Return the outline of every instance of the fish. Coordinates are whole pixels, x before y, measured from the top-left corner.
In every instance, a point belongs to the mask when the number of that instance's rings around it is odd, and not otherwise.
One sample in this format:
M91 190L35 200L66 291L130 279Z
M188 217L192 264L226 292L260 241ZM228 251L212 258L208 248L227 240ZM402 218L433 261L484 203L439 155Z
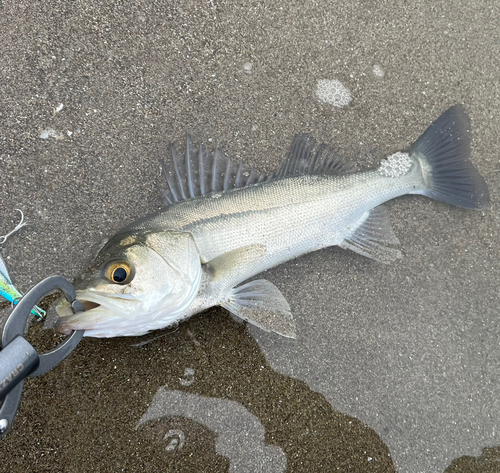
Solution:
M221 306L241 319L264 330L292 338L296 337L296 325L289 305L277 287L266 279L251 279L264 271L310 252L336 245L384 263L389 263L401 257L398 240L392 229L385 202L406 194L417 194L468 209L485 209L490 206L487 184L470 160L470 121L463 107L456 105L448 109L405 151L398 151L384 158L377 168L361 172L326 145L320 145L308 134L297 135L279 170L272 174L261 173L229 159L216 147L215 152L208 151L204 146L194 147L188 135L184 155L179 155L171 144L172 163L161 162L168 186L163 192L166 208L158 213L143 217L125 227L110 239L98 253L93 263L75 283L76 295L88 310L73 315L66 300L61 298L56 307L59 317L55 325L62 334L84 329L86 337L138 336L154 330L171 326L211 307Z
M22 295L16 288L12 282L4 260L0 252L0 296L11 303L12 305L16 305L22 297ZM21 210L17 209L21 214L21 221L12 231L7 234L0 237L0 249L11 235L26 225L27 222L24 221L24 215ZM46 315L46 312L42 309L36 306L30 312L39 319L43 319Z

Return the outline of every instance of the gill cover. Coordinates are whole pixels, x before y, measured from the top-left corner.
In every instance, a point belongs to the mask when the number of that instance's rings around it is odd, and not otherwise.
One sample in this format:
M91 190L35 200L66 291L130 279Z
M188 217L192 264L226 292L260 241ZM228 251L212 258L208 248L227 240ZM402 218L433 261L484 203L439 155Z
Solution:
M201 278L202 269L198 250L191 233L166 231L147 234L143 246L139 245L130 248L129 260L135 268L135 275L130 284L131 288L137 288L141 291L147 287L159 289L164 289L157 292L158 298L152 298L150 304L155 313L153 319L161 316L164 311L164 317L177 319L189 306L197 294ZM150 267L148 271L139 271L138 267L144 265L145 258L149 260ZM155 264L155 252L166 264Z

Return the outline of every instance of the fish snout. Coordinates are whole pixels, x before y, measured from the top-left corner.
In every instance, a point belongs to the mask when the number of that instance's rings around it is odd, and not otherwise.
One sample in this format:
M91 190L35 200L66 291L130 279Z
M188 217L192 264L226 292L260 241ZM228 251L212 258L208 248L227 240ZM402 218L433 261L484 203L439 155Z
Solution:
M85 312L75 313L71 307L69 302L62 296L57 302L55 308L59 317L55 324L55 328L59 333L68 334L75 330L83 330L87 329L88 321L85 316ZM93 302L82 300L81 302L86 311L99 307L100 305Z
M70 324L66 324L68 323L63 319L65 318L59 318L55 323L55 329L60 333L68 335L69 334L75 329L73 328L72 328Z

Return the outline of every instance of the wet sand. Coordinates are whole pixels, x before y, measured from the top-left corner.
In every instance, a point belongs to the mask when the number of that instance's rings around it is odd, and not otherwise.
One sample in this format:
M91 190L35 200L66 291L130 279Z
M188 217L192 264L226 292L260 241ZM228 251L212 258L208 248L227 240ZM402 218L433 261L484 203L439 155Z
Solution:
M286 455L289 471L333 471L338 467L343 471L394 471L389 451L374 431L353 418L335 411L320 394L311 391L304 382L280 375L270 369L257 344L248 334L245 328L217 309L181 325L177 331L142 347L131 345L152 338L147 336L139 339L85 340L65 363L48 374L27 383L21 409L12 431L2 444L2 458L8 459L9 471L172 471L193 472L228 471L228 459L215 453L215 434L199 423L176 417L160 419L137 427L140 417L145 413L158 389L179 390L212 398L222 398L238 402L259 419L265 428L265 443L280 447ZM165 433L175 429L183 430L187 439L183 448L174 454L166 452ZM188 387L181 384L186 367L196 367L194 383ZM47 339L49 334L41 334L39 338Z
M498 313L500 219L496 208L499 192L499 9L488 2L313 2L129 2L37 2L0 1L0 199L1 233L15 226L16 208L22 208L30 225L11 238L1 251L20 291L46 277L58 273L74 280L84 269L102 240L135 219L162 208L157 186L163 186L159 162L170 141L182 143L187 132L210 147L217 141L230 156L268 172L277 169L295 133L305 131L334 146L363 170L374 165L383 157L412 143L450 104L463 103L472 120L472 159L489 184L493 209L473 213L421 198L402 198L389 205L394 228L403 245L404 260L387 267L337 249L324 250L276 268L266 275L286 296L298 321L298 341L283 340L236 323L223 309L214 309L180 325L177 330L141 347L131 346L159 334L133 339L85 340L63 364L41 378L28 381L14 428L0 446L0 455L5 471L136 471L209 472L230 471L232 459L218 453L217 435L201 422L172 414L137 426L160 388L240 403L265 428L264 446L275 446L286 458L286 471L445 471L450 472L497 471L500 385ZM315 92L319 79L340 80L354 97L348 107L336 108L319 101ZM28 336L38 349L51 346L58 336L35 325ZM186 436L182 448L168 453L168 432L181 430ZM187 369L195 370L192 384L182 383ZM5 319L11 309L2 306L0 318ZM254 471L271 471L261 464Z

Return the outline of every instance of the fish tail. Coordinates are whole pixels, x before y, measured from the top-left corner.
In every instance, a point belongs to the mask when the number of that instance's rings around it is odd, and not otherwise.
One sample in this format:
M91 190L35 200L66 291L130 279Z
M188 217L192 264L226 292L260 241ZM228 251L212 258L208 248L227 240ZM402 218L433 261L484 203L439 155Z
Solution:
M437 200L468 209L483 209L489 207L489 193L485 180L479 173L470 160L470 121L463 107L458 104L450 108L439 117L410 148L409 154L420 162L424 187L411 193L421 194Z

